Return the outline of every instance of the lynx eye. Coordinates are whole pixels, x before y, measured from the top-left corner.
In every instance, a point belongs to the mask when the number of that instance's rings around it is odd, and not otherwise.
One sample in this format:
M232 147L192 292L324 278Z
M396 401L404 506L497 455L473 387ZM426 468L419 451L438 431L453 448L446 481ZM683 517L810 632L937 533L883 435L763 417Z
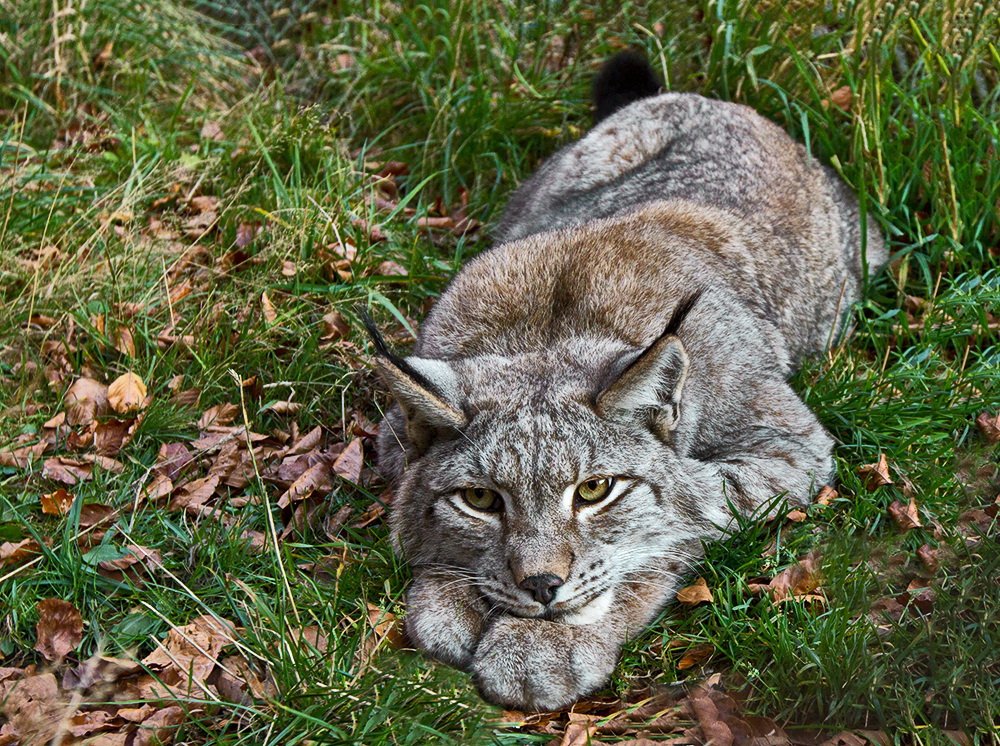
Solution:
M485 512L498 512L502 507L502 501L498 494L494 491L489 489L476 487L472 487L461 490L461 494L466 503L477 510Z
M610 493L616 479L612 477L594 477L581 483L576 490L576 496L577 500L587 503L593 503L603 499Z

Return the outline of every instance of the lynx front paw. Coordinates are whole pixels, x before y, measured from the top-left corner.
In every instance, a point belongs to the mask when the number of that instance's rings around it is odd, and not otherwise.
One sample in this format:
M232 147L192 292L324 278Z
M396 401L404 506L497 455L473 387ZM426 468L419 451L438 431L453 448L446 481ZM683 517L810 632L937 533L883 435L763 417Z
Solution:
M593 627L568 625L544 620L503 617L485 632L476 650L471 668L475 682L485 699L498 705L521 710L551 710L568 705L603 686L613 672L618 656L619 648L601 637Z
M484 608L481 600L463 587L457 587L453 580L427 576L416 578L407 595L408 612L405 621L406 632L411 641L438 660L460 669L469 670L473 655L482 633Z

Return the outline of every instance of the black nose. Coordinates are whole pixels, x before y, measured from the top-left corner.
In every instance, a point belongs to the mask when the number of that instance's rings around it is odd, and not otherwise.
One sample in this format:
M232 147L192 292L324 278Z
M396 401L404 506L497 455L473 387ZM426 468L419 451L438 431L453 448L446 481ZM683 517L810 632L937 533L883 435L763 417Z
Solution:
M524 590L531 592L534 597L539 603L546 604L550 603L555 595L555 590L564 583L563 579L553 574L541 574L525 578L520 582L519 587Z

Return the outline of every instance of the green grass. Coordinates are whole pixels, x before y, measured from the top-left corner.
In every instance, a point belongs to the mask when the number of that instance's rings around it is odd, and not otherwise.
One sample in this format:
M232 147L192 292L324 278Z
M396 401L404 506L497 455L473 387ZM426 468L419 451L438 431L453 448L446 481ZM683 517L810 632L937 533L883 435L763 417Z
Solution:
M30 441L59 410L66 387L80 374L107 382L132 369L146 381L153 401L121 459L125 470L71 488L84 501L110 504L123 512L94 549L76 541L78 513L60 519L40 513L40 496L56 488L37 460L24 468L0 467L0 540L51 536L53 545L29 568L0 567L0 663L9 667L42 661L33 649L38 600L55 596L75 603L86 623L79 654L146 655L169 628L210 610L246 629L242 644L272 671L277 697L241 709L241 719L218 731L211 716L188 722L183 740L218 743L542 743L551 738L496 727L499 713L480 702L464 676L411 653L385 651L359 669L354 653L369 630L365 603L400 613L408 570L394 557L382 523L328 537L320 527L261 552L250 549L242 531L282 529L274 487L256 478L232 495L256 498L243 508L224 507L230 524L148 506L128 512L162 444L195 438L200 411L219 402L240 403L241 390L230 371L261 384L244 390L247 417L257 432L321 425L331 442L343 441L355 408L375 420L387 401L365 363L366 346L353 309L367 305L391 333L420 316L465 259L489 244L483 236L429 235L416 224L439 200L451 208L467 193L468 213L487 224L498 217L507 194L550 152L587 130L589 80L602 59L627 44L644 47L672 88L748 103L777 121L838 170L861 197L866 219L882 225L896 259L854 311L851 339L797 374L796 387L838 440L840 499L800 524L757 526L711 548L703 570L717 602L693 610L671 609L628 650L611 689L697 680L707 669L677 670L681 650L654 643L683 639L716 647L706 667L747 683L749 710L798 726L881 729L919 743L944 743L944 730L966 730L984 744L996 739L1000 705L1000 554L995 537L968 546L955 527L962 511L991 503L998 492L997 452L986 447L973 420L1000 407L1000 18L990 3L774 2L629 2L434 0L425 3L299 2L259 33L202 3L226 23L209 21L180 4L92 0L75 13L54 14L52 2L0 2L0 446ZM925 542L952 553L933 580L938 599L929 615L909 615L879 636L866 615L872 600L901 593L918 569L915 552ZM747 594L747 584L770 576L813 547L823 548L826 606L773 605ZM95 566L129 542L159 549L165 561L139 584L104 577ZM368 162L406 162L399 209L379 213ZM218 196L218 223L199 236L184 235L184 203L156 201L177 194ZM925 526L901 535L886 511L909 481ZM326 655L285 643L289 628L317 624L333 641ZM868 492L855 471L883 452L897 484ZM328 499L360 514L382 490L344 483ZM331 245L347 240L357 245L354 276L346 281L331 271ZM322 315L341 311L353 329L349 340L321 346ZM332 553L347 555L340 574L326 580L298 568ZM176 375L201 392L197 409L172 403L168 384ZM294 417L271 412L268 402L291 399L304 405ZM237 234L253 223L263 232L236 256ZM388 239L374 243L351 217L378 224ZM170 324L170 333L194 337L189 347L156 343ZM847 112L828 102L845 85L854 94ZM377 272L386 259L407 269L404 280ZM122 328L133 334L135 353L114 348ZM174 303L165 289L187 281L193 292ZM170 271L184 255L196 260L179 278ZM270 7L263 4L243 21L260 25ZM260 298L266 291L277 318L266 320ZM238 43L270 42L247 58ZM201 135L206 121L218 125L220 138ZM908 295L927 301L917 313Z

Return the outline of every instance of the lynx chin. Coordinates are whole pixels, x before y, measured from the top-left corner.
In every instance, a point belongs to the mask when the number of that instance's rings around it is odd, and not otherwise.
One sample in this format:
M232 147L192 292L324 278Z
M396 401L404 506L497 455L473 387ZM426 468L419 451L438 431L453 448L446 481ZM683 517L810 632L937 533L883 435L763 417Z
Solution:
M497 228L495 245L463 267L425 320L411 356L402 359L389 351L373 329L379 373L397 402L379 429L379 468L395 487L391 535L413 570L405 628L413 642L440 660L469 671L486 700L514 709L555 709L603 687L614 670L622 644L640 632L674 595L685 570L699 559L703 539L717 538L736 512L751 514L781 495L803 504L832 476L831 438L786 381L804 358L821 351L840 333L844 312L860 297L864 277L887 262L882 238L870 219L865 232L856 197L840 179L777 126L747 107L690 94L664 93L646 60L628 51L608 60L594 82L595 125L586 136L555 153L514 193Z

